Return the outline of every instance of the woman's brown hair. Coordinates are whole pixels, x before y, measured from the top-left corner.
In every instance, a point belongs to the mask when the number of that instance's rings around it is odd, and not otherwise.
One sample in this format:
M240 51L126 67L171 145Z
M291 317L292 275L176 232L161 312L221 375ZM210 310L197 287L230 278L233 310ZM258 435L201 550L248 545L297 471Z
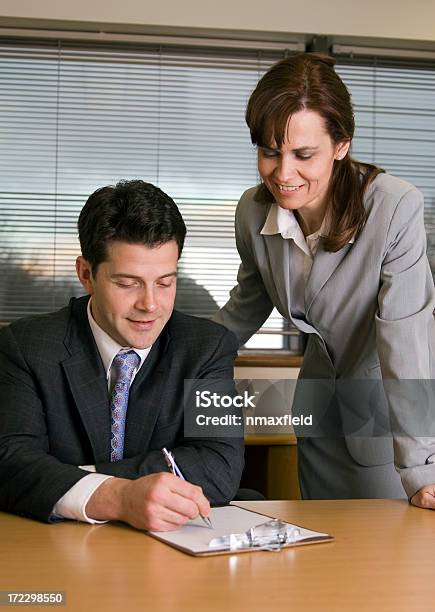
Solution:
M352 140L355 126L351 97L345 85L334 69L335 60L329 56L311 53L302 53L283 60L271 67L259 81L249 100L246 113L246 121L249 127L253 144L266 147L281 147L285 138L288 122L292 114L304 109L316 111L323 117L327 131L334 144ZM329 251L337 251L362 230L366 219L366 213L363 201L364 192L368 184L383 170L373 165L355 161L348 152L342 160L335 160L328 192L328 212L330 224L329 235L324 238L324 248ZM257 193L257 199L271 201L272 197L264 183Z

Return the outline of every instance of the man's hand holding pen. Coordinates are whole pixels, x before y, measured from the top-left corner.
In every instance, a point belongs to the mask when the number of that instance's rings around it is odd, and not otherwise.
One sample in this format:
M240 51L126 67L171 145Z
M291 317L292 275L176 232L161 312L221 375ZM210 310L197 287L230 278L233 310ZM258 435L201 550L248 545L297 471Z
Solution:
M174 475L180 478L184 481L186 480L181 470L177 464L173 455L171 451L169 451L163 447L162 452L169 468ZM202 519L206 526L212 529L212 524L210 518L206 515L199 513Z
M177 529L188 521L199 516L206 517L210 514L210 505L203 493L201 487L192 484L170 473L163 472L131 480L120 478L110 478L103 482L90 498L86 506L86 512L89 517L99 520L120 520L129 524L136 528L154 531L169 531Z

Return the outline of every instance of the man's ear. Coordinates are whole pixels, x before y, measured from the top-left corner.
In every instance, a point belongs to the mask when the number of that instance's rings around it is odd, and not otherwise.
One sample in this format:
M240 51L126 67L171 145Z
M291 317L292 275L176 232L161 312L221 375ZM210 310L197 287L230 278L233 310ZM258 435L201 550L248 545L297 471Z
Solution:
M336 145L335 154L335 159L337 160L341 160L345 157L349 150L351 144L351 140L347 140L341 142Z
M82 256L78 256L76 260L76 272L79 280L81 284L84 288L88 294L92 295L94 291L93 284L93 278L91 266L89 262Z

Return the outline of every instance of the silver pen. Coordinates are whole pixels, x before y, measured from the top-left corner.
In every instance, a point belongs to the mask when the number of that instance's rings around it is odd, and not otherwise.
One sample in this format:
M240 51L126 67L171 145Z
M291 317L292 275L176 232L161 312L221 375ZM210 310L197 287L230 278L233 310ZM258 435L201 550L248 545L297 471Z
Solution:
M163 448L162 451L168 466L174 475L186 481L186 479L177 465L173 456L172 453L165 448ZM209 518L201 515L201 517L204 522L209 528L213 529L212 523Z

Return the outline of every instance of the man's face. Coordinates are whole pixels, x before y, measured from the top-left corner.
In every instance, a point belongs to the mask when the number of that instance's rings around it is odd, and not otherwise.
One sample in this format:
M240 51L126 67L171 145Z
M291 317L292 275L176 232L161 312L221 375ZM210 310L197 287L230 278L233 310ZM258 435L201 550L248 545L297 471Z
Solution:
M108 245L106 261L100 263L94 277L89 263L81 256L77 258L76 269L81 284L92 297L91 303L92 315L99 326L117 342L122 346L141 349L152 346L170 317L173 310L176 291L176 274L178 258L178 246L174 240L157 247L150 248L141 244L134 244L118 241L114 241Z

